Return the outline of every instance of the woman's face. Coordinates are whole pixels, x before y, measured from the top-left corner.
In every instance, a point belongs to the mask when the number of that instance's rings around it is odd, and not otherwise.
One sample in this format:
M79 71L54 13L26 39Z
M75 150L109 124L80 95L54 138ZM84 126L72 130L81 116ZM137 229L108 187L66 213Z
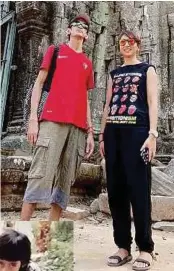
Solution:
M123 56L124 57L125 57L129 58L135 56L139 50L139 48L136 41L134 40L136 39L131 38L127 37L129 36L123 35L119 41L120 51L120 52Z
M21 267L21 263L20 261L16 261L10 262L11 261L1 260L0 258L0 270L3 271L19 271L20 267Z

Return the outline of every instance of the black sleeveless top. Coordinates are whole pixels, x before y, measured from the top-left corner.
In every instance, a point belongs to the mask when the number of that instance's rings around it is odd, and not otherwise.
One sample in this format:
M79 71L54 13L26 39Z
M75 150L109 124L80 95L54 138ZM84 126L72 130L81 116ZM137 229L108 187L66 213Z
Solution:
M147 76L147 71L150 66L154 66L147 63L138 63L138 64L122 66L110 72L113 84L112 85L112 97L110 102L108 115L107 119L107 123L113 123L119 127L128 126L138 126L149 127L149 116L147 98L147 84L146 80Z

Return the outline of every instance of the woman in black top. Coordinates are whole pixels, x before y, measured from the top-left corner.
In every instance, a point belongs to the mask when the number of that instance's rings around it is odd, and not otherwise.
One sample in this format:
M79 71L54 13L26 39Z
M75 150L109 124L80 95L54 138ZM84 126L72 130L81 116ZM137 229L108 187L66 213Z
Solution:
M151 230L151 167L150 162L154 156L156 151L157 125L157 77L154 66L147 63L140 62L137 58L140 48L140 39L133 33L129 31L125 31L120 34L119 40L120 52L124 59L124 64L111 72L108 84L106 103L103 115L101 127L101 132L99 136L100 150L101 155L105 157L106 163L107 187L109 204L113 221L114 236L114 240L119 249L115 254L109 257L108 261L108 265L119 266L131 260L131 245L132 241L131 228L130 204L131 204L133 213L135 228L135 240L140 252L139 256L135 261L132 268L135 270L148 270L151 266L154 247Z
M40 271L40 268L35 263L31 262L30 257L31 259L31 244L27 236L24 234L11 229L8 229L3 232L0 236L0 270L3 271Z

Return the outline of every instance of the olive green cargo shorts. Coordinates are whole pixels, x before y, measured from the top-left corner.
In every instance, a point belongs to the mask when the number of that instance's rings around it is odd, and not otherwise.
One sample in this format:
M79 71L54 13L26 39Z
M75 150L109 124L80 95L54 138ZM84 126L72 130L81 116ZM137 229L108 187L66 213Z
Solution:
M71 187L74 183L80 167L81 162L85 154L85 148L86 142L85 135L86 135L85 131L72 125L44 121L40 123L40 128L38 137L34 151L32 163L28 175L28 182L23 201L31 203L50 203L48 204L57 203L62 209L66 209L68 203Z

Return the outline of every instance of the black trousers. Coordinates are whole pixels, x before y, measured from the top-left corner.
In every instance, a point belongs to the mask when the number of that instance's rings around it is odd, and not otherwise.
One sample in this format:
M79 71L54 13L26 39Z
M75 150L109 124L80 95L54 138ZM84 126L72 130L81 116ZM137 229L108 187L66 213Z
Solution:
M151 223L151 167L150 163L146 165L140 155L140 149L148 136L148 128L143 127L123 128L119 128L112 124L107 124L104 133L105 155L106 163L107 187L109 204L113 221L114 237L114 241L119 248L123 248L129 251L131 250L132 237L131 236L131 226L130 205L132 206L135 228L135 240L140 251L152 252L154 249L154 244L152 240Z

